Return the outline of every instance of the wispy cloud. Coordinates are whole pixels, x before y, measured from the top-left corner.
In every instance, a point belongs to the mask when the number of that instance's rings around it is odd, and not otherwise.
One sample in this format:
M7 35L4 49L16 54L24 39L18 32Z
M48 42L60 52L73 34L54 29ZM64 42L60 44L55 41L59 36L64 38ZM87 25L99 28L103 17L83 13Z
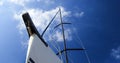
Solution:
M46 4L54 4L55 3L54 0L37 0L37 2L42 2Z
M63 42L63 35L61 30L61 32L57 31L52 35L53 34L49 35L49 39L50 41L55 40L58 42ZM72 30L68 28L69 29L65 29L65 39L69 41L72 40L72 35L71 37L72 31Z
M82 17L84 14L83 10L82 12L77 12L73 15L76 17Z
M0 6L4 5L3 4L3 1L1 0L0 2Z
M26 4L27 3L31 1L32 0L8 0L9 3L10 1L10 3L22 6L25 6Z
M38 2L46 4L54 4L54 0L8 0L7 2L18 5L23 6L24 6L29 3L32 2Z
M120 61L120 45L118 48L114 49L113 48L111 53L112 57L116 58L114 59L119 59Z
M22 48L27 48L28 44L28 41L30 40L25 40L27 41L23 41L21 42Z

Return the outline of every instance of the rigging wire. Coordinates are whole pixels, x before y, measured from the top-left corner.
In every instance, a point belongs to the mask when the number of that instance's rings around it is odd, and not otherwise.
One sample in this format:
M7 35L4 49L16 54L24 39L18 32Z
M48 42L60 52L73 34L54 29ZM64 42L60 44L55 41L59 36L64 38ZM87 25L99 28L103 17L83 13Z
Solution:
M70 56L71 56L73 55L69 54L69 59L71 63L74 63Z
M85 49L85 47L82 41L78 35L78 31L76 35L76 32L75 34L77 38L80 42L77 43L80 44L83 49ZM85 55L88 61L88 63L91 63L90 59L86 50L84 50ZM72 26L73 28L73 25Z
M61 50L59 45L58 45L59 44L55 42L58 42L53 38L55 37L51 36L52 42L54 42L54 44L52 44L56 49L58 52ZM61 52L60 54L60 58L62 61L61 63L63 62L63 60ZM52 36L57 29L53 29L52 33L51 31L52 34ZM55 44L58 46L53 45ZM51 43L51 42L50 41L50 43Z
M60 51L59 48L58 48L52 43L50 44L58 51ZM60 55L61 60L62 60L61 56ZM54 42L53 40L52 42ZM59 62L61 63L63 62Z
M43 36L47 29L54 20L57 15L60 11L59 9L52 19L48 25L43 32L41 36L43 37Z

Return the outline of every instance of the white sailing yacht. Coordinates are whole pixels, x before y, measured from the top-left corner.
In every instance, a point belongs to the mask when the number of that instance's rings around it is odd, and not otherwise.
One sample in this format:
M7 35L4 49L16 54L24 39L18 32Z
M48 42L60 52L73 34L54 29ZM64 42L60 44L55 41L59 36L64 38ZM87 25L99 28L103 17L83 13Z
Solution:
M27 31L29 36L29 41L27 53L26 58L26 63L64 63L64 61L59 58L58 55L59 55L64 52L65 56L64 55L65 59L65 62L68 63L69 63L67 53L67 51L82 50L84 50L84 48L66 48L66 46L65 37L63 24L69 24L71 23L66 23L62 22L62 18L61 15L62 17L61 13L61 9L59 9L59 10L50 22L42 34L41 36L38 31L32 21L29 15L29 13L27 13L27 12L22 15L22 17L26 26ZM56 26L57 27L61 25L62 27L63 36L64 42L64 49L60 51L59 50L57 54L54 52L53 51L45 41L42 37L47 29L54 19L59 12L60 12L60 15L61 23Z

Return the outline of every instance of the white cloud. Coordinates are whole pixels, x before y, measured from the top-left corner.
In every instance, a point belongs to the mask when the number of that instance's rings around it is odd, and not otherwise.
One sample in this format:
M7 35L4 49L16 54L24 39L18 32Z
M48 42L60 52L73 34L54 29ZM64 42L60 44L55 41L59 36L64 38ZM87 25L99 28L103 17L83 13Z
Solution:
M7 0L7 2L18 5L23 6L23 7L27 5L25 4L29 4L31 2L38 2L46 4L44 5L50 4L54 4L55 2L54 1L56 0Z
M4 5L3 4L3 1L1 0L0 2L0 6Z
M84 12L76 12L75 15L77 17L82 17L84 14Z
M23 41L21 42L22 48L25 48L23 49L27 48L28 44L28 42L29 40L25 41Z
M24 35L24 30L25 32L26 28L22 19L22 14L26 12L26 11L29 12L30 15L33 21L39 32L42 32L45 28L49 22L53 17L55 15L59 8L60 7L62 12L62 17L64 17L63 20L65 21L70 20L66 18L68 17L72 14L71 13L70 11L66 11L64 7L60 6L59 6L51 10L46 11L42 9L36 8L32 9L34 8L27 8L28 6L26 5L33 2L37 2L35 1L40 2L46 4L54 4L55 2L55 0L7 0L6 2L11 5L17 5L21 6L23 9L18 11L19 10L14 9L14 15L13 16L14 18L18 23L17 27L19 31L22 36ZM71 37L72 32L71 28L67 28L66 30L65 28L65 34L66 40L72 40L72 35ZM56 40L60 42L63 41L62 33L58 31L57 30L53 36L57 39ZM80 17L84 15L84 12L79 13L77 14L76 12L76 16L80 16ZM59 16L57 16L56 19L56 21L60 22L59 21ZM22 42L23 45L27 44L23 42ZM3 4L4 3L0 3L2 6ZM50 37L47 39L52 39ZM16 8L18 6L14 7Z
M19 23L17 27L19 30L21 34L23 34L23 30L25 30L25 26L21 17L21 15L27 11L29 12L30 15L35 25L40 32L44 30L47 25L56 13L59 9L59 7L55 7L57 8L47 11L45 11L41 9L27 9L26 11L24 10L21 11L14 14L14 19L16 19ZM56 32L53 36L55 37L57 41L62 41L63 37L62 39L62 34L60 32L56 31ZM70 29L66 29L65 32L66 38L67 40L71 40L72 39L70 35L71 34L71 30ZM64 17L65 16L69 16L70 15L70 11L66 11L63 6L62 8L61 6L62 16ZM56 21L59 22L58 20L61 19L58 17L60 16L56 17ZM64 19L68 19L66 18L64 18Z
M55 3L54 0L37 0L37 2L42 2L46 4L54 4Z
M111 54L115 59L119 59L120 61L120 46L116 49L112 49L112 53Z
M30 2L30 0L8 0L8 2L18 5L23 6L25 6L26 3Z
M63 36L62 31L60 32L61 31L57 31L53 34L49 35L49 41L55 40L55 41L59 42L63 42ZM72 38L71 33L72 35L71 29L70 30L69 28L64 30L65 32L65 39L69 41L73 39Z
M52 38L56 39L56 41L60 41L58 42L63 41L63 37L61 32L56 31L56 32L53 36Z
M72 40L72 35L71 37L72 31L71 29L66 29L65 32L65 36L66 40L69 40L69 41ZM70 39L68 39L68 38L69 38Z
M34 23L39 30L43 31L44 30L46 26L55 14L58 10L58 7L52 10L46 11L45 11L41 9L27 9L26 11L24 10L21 11L14 14L14 18L19 21L20 21L19 25L18 26L20 30L26 29L25 28L25 27L21 16L23 16L21 15L27 11L28 12L29 12L30 16L31 16L33 21L34 21ZM61 6L62 11L63 15L62 13L63 17L66 16L67 16L71 13L68 11L64 11L66 10L62 7ZM59 17L58 17L55 19L59 19Z

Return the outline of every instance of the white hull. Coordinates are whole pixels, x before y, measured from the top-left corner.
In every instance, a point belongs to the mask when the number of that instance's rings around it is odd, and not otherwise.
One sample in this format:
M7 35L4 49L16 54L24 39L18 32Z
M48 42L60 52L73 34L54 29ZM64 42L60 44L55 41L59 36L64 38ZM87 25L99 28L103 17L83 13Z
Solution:
M62 62L56 54L51 50L49 46L47 48L44 44L39 38L36 34L34 34L30 36L28 48L26 59L26 63L62 63Z

